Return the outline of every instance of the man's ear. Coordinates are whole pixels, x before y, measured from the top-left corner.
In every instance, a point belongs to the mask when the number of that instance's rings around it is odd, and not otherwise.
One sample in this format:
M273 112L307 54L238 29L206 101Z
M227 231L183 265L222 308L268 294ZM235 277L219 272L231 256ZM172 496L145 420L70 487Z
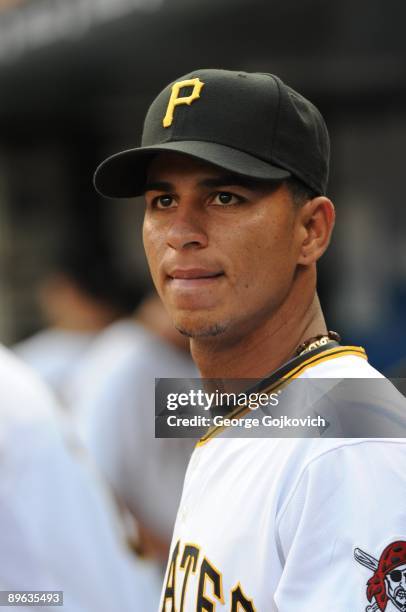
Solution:
M305 203L300 210L299 214L303 240L300 249L300 253L298 263L302 265L309 265L316 262L324 253L330 242L331 236L335 221L335 211L333 203L327 197L319 196Z

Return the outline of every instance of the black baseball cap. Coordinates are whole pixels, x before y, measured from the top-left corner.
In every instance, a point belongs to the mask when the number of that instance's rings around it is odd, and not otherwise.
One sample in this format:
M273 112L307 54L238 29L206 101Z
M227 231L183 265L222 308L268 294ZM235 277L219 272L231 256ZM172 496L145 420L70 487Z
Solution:
M94 184L99 193L111 198L132 197L143 194L149 164L157 153L168 151L189 155L235 173L259 180L281 180L294 175L319 195L326 193L329 164L329 136L323 117L313 104L272 74L239 72L216 69L203 69L186 74L167 86L151 104L145 120L141 147L123 151L113 155L100 164L95 173Z

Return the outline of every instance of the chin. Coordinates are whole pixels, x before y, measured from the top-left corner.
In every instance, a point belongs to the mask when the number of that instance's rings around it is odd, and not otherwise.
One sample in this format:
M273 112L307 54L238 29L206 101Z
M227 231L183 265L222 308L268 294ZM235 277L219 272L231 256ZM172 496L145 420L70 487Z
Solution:
M214 325L212 326L207 326L203 328L199 328L197 329L193 328L175 327L181 334L190 338L198 338L213 337L218 336L226 332L226 327L219 325Z
M190 338L204 338L215 337L223 334L227 331L228 327L227 323L223 322L215 321L212 322L208 320L207 316L186 316L184 317L180 316L174 318L174 324L176 328L181 334Z

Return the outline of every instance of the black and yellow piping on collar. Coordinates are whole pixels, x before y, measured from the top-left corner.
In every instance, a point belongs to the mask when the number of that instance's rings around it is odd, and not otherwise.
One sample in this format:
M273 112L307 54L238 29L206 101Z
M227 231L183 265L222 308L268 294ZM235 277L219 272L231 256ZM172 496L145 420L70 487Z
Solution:
M364 348L353 346L340 346L335 341L328 344L315 350L310 353L306 353L292 359L264 379L257 385L246 392L247 396L254 391L257 392L269 393L277 391L285 387L293 380L299 377L306 370L319 364L339 357L348 356L356 356L367 360L367 356ZM222 432L227 427L223 426L212 426L198 442L196 446L201 446ZM249 407L245 406L239 406L227 414L227 418L241 418L249 412Z

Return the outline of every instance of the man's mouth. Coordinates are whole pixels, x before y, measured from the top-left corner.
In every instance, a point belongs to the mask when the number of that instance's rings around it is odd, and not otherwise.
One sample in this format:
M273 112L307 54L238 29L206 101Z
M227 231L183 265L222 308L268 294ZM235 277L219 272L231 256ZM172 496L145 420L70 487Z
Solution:
M224 272L220 270L213 270L195 267L196 268L177 268L172 270L167 274L168 280L173 287L180 288L189 288L198 287L214 283L224 276Z

